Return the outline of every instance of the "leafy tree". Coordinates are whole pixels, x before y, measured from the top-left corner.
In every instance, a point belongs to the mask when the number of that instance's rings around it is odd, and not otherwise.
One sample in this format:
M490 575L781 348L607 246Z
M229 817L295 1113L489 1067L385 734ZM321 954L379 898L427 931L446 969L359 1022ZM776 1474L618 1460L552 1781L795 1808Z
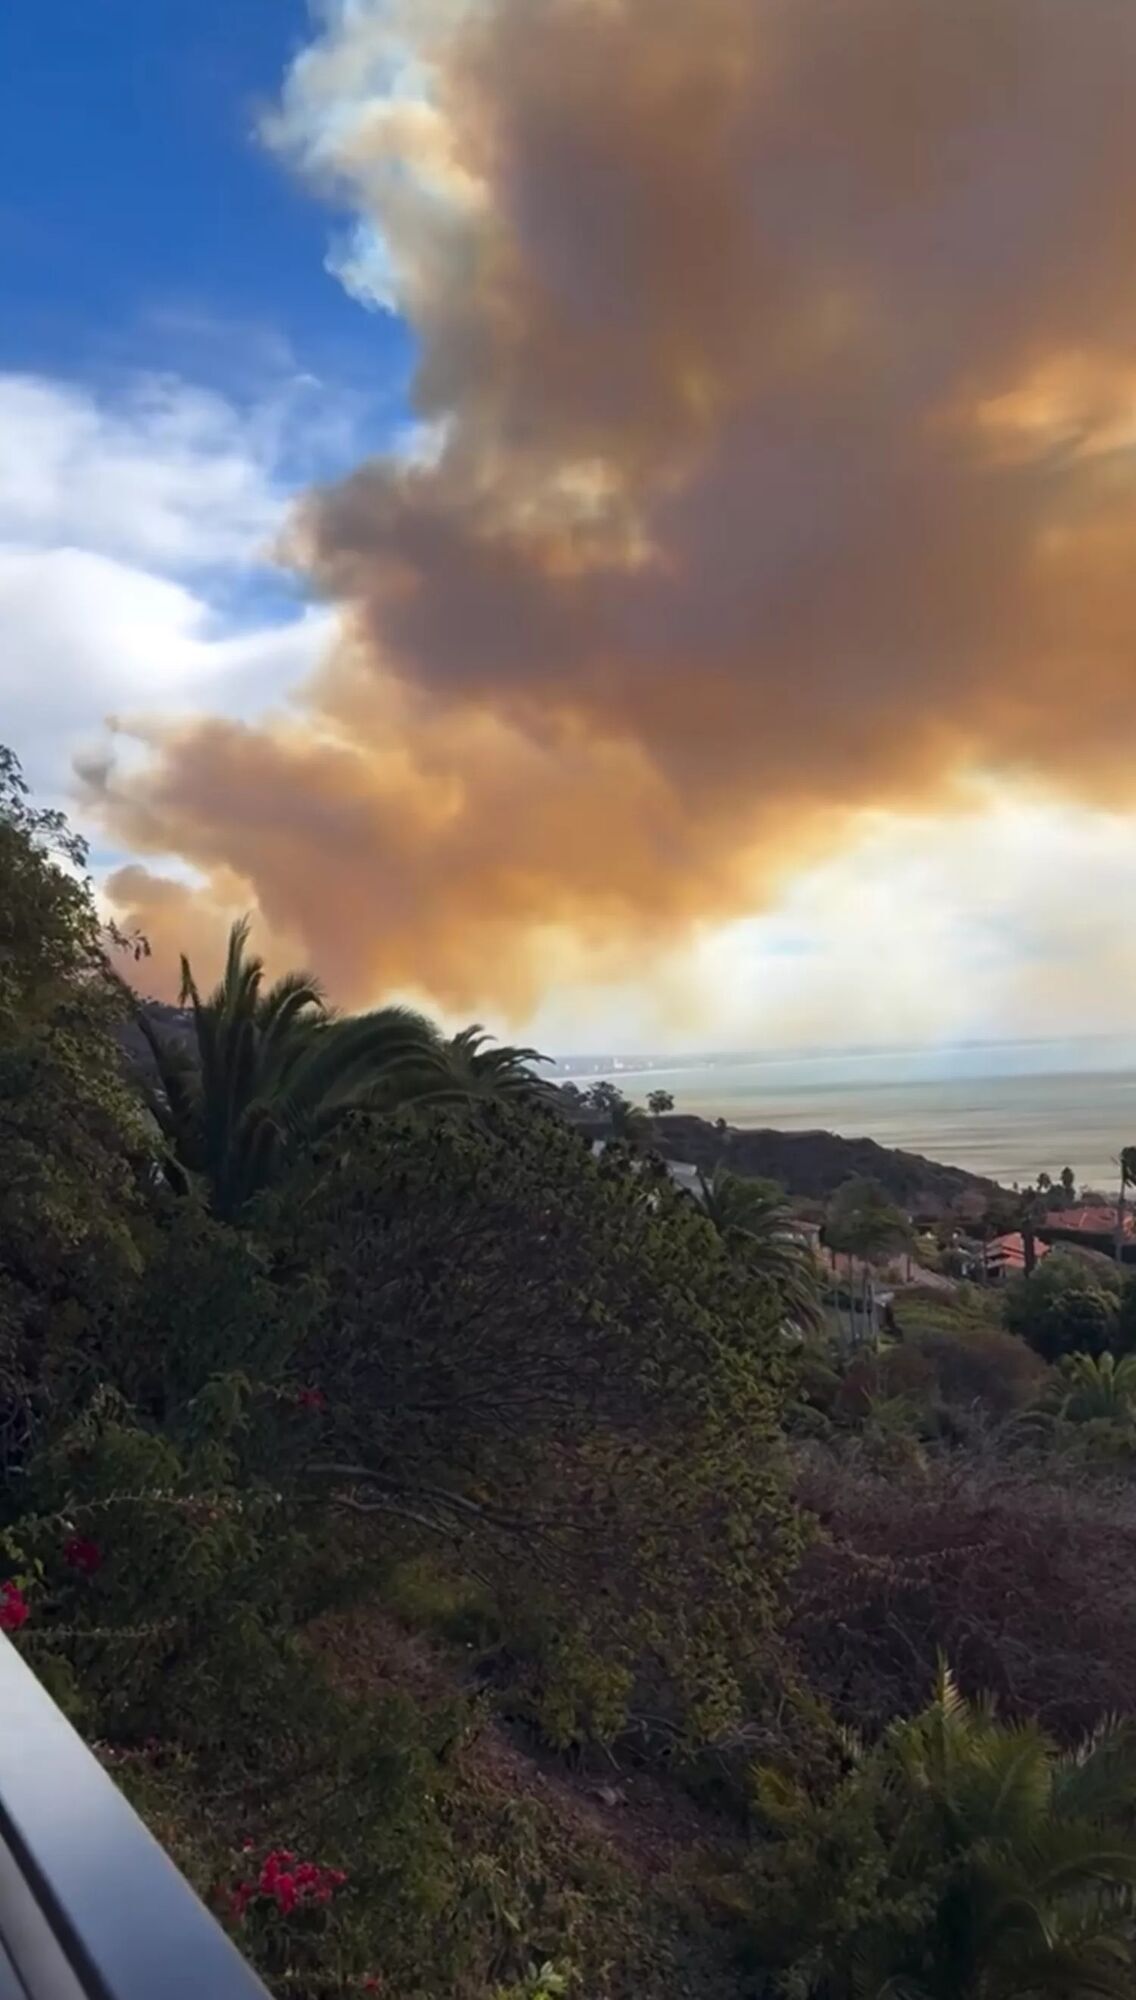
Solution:
M849 1180L836 1191L828 1207L825 1223L825 1237L830 1246L861 1258L867 1262L882 1259L902 1248L911 1240L911 1227L907 1218L889 1199L879 1183L867 1178Z
M871 1267L912 1244L912 1230L908 1219L889 1200L884 1189L874 1179L855 1177L838 1189L829 1203L824 1223L824 1238L830 1250L861 1260L862 1270L861 1314L870 1319L874 1312Z
M1045 1360L1054 1361L1077 1351L1096 1356L1111 1346L1116 1338L1118 1322L1117 1298L1076 1258L1053 1251L1030 1276L1017 1281L1007 1289L1003 1308L1006 1328L1025 1339Z
M592 1109L598 1112L611 1112L615 1106L626 1102L624 1095L615 1084L608 1080L600 1080L587 1091L587 1097Z
M70 829L62 813L33 806L17 757L0 745L0 1025L12 1027L16 1016L22 1026L56 1017L61 1007L71 1008L104 990L105 940L85 875L87 844Z
M1065 1166L1062 1170L1060 1176L1060 1183L1063 1196L1067 1205L1072 1206L1076 1198L1076 1182L1074 1173L1071 1167Z
M317 1153L266 1210L284 1297L312 1284L311 1323L297 1364L327 1397L326 1431L309 1473L351 1512L376 1515L390 1534L428 1535L467 1547L469 1561L500 1588L544 1592L560 1652L635 1661L646 1644L705 1725L738 1698L739 1677L766 1649L794 1536L776 1435L782 1369L776 1293L734 1266L699 1209L616 1151L595 1163L560 1121L497 1105L476 1122L442 1110L381 1119L357 1112L334 1148Z
M699 1185L702 1207L729 1252L746 1270L766 1280L775 1289L787 1321L800 1329L818 1328L823 1319L819 1271L811 1245L799 1232L782 1188L776 1182L737 1175L718 1162L709 1179L699 1172Z
M83 869L86 849L59 814L33 808L14 756L0 750L0 1196L0 1461L9 1471L23 1457L58 1399L66 1397L102 1327L120 1312L140 1267L148 1160L145 1132L122 1081L113 1027L118 995L107 973L106 942Z
M1128 1726L1107 1729L1072 1752L1062 1752L1035 1724L1003 1724L990 1706L967 1704L943 1669L932 1702L922 1714L893 1726L873 1750L852 1753L851 1768L829 1796L810 1796L791 1780L766 1772L759 1783L759 1800L780 1843L762 1852L753 1870L756 1893L771 1906L757 1933L765 1955L780 1964L779 1990L828 2000L897 1994L913 2000L1025 2000L1043 1994L1078 2000L1131 1993L1135 1964L1132 1947L1136 1846L1132 1828L1136 1778L1136 1739Z
M164 1037L141 1005L135 1015L157 1065L157 1087L146 1086L148 1104L167 1144L166 1169L171 1186L181 1192L198 1180L205 1186L214 1213L232 1220L275 1178L298 1149L328 1129L350 1104L375 1096L388 1103L441 1086L444 1067L435 1031L419 1014L397 1006L354 1017L338 1017L329 1009L317 979L305 972L289 972L266 989L263 960L248 953L248 921L233 925L224 971L215 991L203 1000L187 960L182 961L182 998L192 1009L193 1047Z
M649 1093L647 1101L649 1111L652 1117L659 1118L666 1113L673 1112L675 1101L672 1093L663 1089L657 1089Z

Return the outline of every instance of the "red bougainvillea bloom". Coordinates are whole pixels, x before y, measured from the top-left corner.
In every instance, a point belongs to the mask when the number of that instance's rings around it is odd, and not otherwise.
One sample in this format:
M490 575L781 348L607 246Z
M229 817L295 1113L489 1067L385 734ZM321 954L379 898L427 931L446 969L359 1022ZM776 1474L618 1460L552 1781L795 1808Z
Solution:
M74 1570L88 1576L92 1575L103 1565L103 1554L98 1544L89 1538L76 1536L70 1539L64 1546L64 1557L69 1566Z
M273 1850L264 1860L256 1887L260 1896L275 1903L282 1915L290 1915L301 1905L323 1905L330 1901L334 1892L347 1881L345 1871L328 1869L311 1861L296 1862L295 1854L288 1850Z
M26 1623L29 1615L29 1607L18 1584L10 1579L0 1586L0 1631L16 1631Z
M249 1902L256 1893L256 1886L252 1881L244 1880L237 1883L230 1894L230 1906L232 1913L237 1920L242 1920Z
M326 1407L326 1398L322 1390L317 1387L308 1386L299 1391L296 1398L297 1407L312 1412L322 1412Z

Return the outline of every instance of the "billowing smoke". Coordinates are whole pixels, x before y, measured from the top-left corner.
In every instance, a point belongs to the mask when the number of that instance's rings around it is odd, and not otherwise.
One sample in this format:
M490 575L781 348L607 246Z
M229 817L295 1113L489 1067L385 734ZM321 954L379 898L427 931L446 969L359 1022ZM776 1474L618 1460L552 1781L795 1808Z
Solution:
M369 462L300 506L289 554L341 614L341 641L292 720L254 728L212 719L156 736L142 772L109 775L103 805L117 836L141 853L178 853L210 879L196 912L256 906L270 935L296 943L346 1000L413 985L446 1003L522 1010L585 954L613 968L706 920L758 906L786 869L830 843L864 805L949 804L969 772L1003 772L1117 802L1132 798L1136 634L1136 5L1109 0L414 0L341 0L292 72L268 137L318 186L350 201L361 223L337 261L346 284L409 315L422 345L415 392L422 449ZM113 893L159 935L179 896L135 868Z

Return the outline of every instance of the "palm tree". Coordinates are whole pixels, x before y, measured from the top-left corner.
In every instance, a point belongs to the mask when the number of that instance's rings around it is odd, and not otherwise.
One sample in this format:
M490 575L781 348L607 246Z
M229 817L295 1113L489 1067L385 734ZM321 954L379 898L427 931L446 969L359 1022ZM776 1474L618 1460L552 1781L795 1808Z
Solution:
M444 1070L436 1032L424 1018L408 1009L388 1006L360 1016L339 1017L329 1008L318 980L306 972L289 972L266 989L263 960L248 953L248 919L232 925L223 975L213 993L203 1000L187 958L182 959L182 1004L191 1008L192 1043L174 1043L161 1034L141 1005L134 1015L151 1051L158 1083L145 1087L148 1103L166 1142L165 1172L170 1185L182 1192L194 1181L204 1182L214 1213L231 1221L275 1178L296 1146L321 1134L343 1111L365 1101L395 1102L439 1083Z
M784 1786L766 1801L793 1843L806 1904L810 1881L800 1862L816 1855L815 1899L801 1917L802 1943L822 1940L796 1962L793 1989L835 2000L1021 2000L1118 2000L1134 1990L1133 1919L1136 1878L1136 1737L1130 1725L1111 1725L1075 1750L1062 1750L1034 1723L1004 1724L988 1704L968 1704L943 1668L930 1706L919 1717L896 1724L873 1750L858 1753L835 1798L813 1803Z
M1120 1425L1131 1425L1136 1417L1136 1355L1129 1355L1118 1361L1112 1353L1107 1352L1097 1358L1080 1352L1067 1356L1061 1365L1066 1389L1057 1402L1058 1415L1074 1423L1105 1421Z
M657 1089L649 1093L647 1101L649 1114L657 1120L665 1114L674 1110L674 1098L672 1093L664 1089Z
M547 1061L536 1049L494 1043L495 1039L478 1023L455 1033L443 1046L442 1053L448 1079L462 1098L554 1105L560 1094L555 1085L537 1074L531 1065Z
M811 1245L800 1234L780 1186L774 1182L737 1175L718 1162L709 1179L699 1171L699 1191L704 1210L728 1250L753 1273L768 1280L779 1292L787 1322L803 1331L820 1326L823 1320L819 1270Z

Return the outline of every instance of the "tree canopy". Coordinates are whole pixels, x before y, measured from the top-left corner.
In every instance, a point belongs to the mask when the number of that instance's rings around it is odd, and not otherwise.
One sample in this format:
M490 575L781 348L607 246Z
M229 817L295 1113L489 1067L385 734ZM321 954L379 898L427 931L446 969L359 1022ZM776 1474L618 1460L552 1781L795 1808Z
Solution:
M694 1705L710 1709L768 1634L794 1535L777 1435L781 1360L776 1289L740 1272L697 1207L617 1153L594 1163L558 1119L500 1105L482 1121L425 1109L392 1121L357 1112L273 1202L270 1226L284 1289L308 1282L313 1312L301 1363L329 1400L327 1452L313 1474L341 1491L349 1504L471 1545L503 1575L522 1557L527 1579L554 1578L594 1633L647 1633Z

